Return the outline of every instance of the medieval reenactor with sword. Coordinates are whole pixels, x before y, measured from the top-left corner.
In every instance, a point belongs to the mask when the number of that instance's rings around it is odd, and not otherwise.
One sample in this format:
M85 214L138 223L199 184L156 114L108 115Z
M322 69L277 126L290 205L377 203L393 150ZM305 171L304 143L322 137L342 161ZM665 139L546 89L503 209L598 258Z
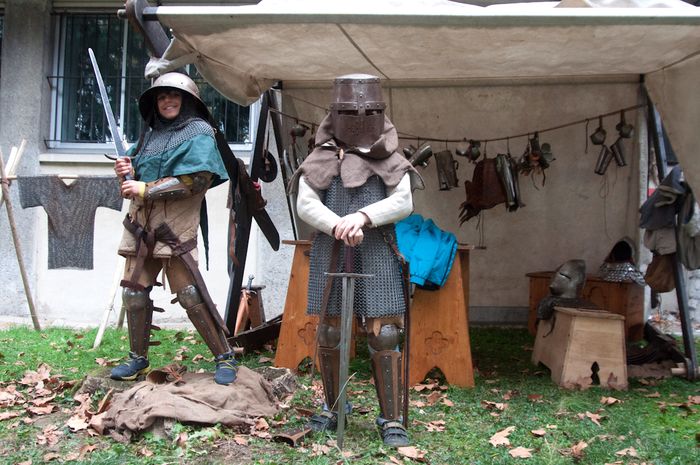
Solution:
M149 369L148 352L151 334L154 306L149 294L160 271L164 270L170 288L216 359L215 382L224 385L232 383L237 376L234 355L226 339L227 329L206 288L197 264L197 234L200 223L200 211L207 189L227 181L228 176L217 146L209 112L200 98L197 86L188 76L180 73L168 73L159 77L139 99L139 109L147 127L131 150L115 161L115 171L121 182L121 196L132 200L129 212L123 224L125 229L119 252L126 260L122 297L126 310L129 331L130 349L128 361L112 369L111 378L121 380L132 380Z
M298 189L297 208L299 217L319 231L312 243L307 312L321 316L317 331L319 364L323 384L325 401L324 411L313 416L309 425L314 431L337 430L339 443L344 429L345 412L349 412L349 404L343 405L347 368L347 342L351 325L342 325L342 314L348 309L364 321L380 410L377 426L386 446L403 446L409 443L402 412L401 336L409 298L405 279L405 264L396 246L394 224L413 212L412 188L423 188L423 183L415 169L398 150L398 132L385 114L386 107L378 77L361 74L354 74L335 78L330 113L321 123L316 135L315 148L298 169L291 181L291 189ZM348 279L355 282L347 286Z

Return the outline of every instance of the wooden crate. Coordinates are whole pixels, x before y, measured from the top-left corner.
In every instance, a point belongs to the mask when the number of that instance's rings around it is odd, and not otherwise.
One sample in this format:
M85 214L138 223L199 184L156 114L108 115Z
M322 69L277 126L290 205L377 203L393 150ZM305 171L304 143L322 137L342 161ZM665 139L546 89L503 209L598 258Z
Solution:
M559 385L568 388L585 387L593 383L594 365L598 367L597 376L601 387L620 389L627 389L626 354L624 332L624 317L614 313L556 307L553 318L539 322L532 359L533 364L542 363L550 369L552 380Z
M634 283L621 283L605 281L594 275L588 275L582 293L582 297L604 310L625 316L625 335L629 341L637 341L642 339L645 320L644 315L644 287ZM528 326L529 331L532 335L536 335L536 309L540 300L549 294L549 285L554 272L534 272L526 274L530 279Z

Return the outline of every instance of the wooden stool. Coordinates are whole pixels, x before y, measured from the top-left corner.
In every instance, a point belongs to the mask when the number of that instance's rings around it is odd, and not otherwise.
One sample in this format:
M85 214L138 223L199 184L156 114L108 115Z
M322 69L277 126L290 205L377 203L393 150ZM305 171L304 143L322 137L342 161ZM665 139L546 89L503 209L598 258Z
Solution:
M307 315L306 310L307 306L308 280L310 261L308 254L311 245L310 241L286 241L282 244L294 245L295 248L283 315L274 363L278 367L284 367L295 370L306 357L313 358L315 349L316 328L318 324L318 317Z
M625 334L624 317L618 314L602 311L581 310L556 306L552 319L539 321L532 359L533 364L542 363L550 369L552 381L565 388L587 387L592 384L595 376L599 379L600 386L618 389L627 389Z
M460 245L451 270L443 287L436 291L429 291L416 288L411 308L410 335L410 371L409 384L413 385L423 381L427 373L435 367L440 369L450 384L461 387L473 387L474 383L468 323L469 287L469 252L473 247Z
M410 348L410 376L409 381L411 385L421 382L429 371L436 366L441 370L450 384L461 387L474 387L473 373L468 325L469 267L469 246L460 246L451 271L445 284L439 291L415 290L411 309ZM295 245L295 249L279 339L274 364L278 367L285 367L295 370L306 357L313 358L316 328L319 317L306 315L308 278L310 260L307 254L310 249L310 241L283 241L284 244Z

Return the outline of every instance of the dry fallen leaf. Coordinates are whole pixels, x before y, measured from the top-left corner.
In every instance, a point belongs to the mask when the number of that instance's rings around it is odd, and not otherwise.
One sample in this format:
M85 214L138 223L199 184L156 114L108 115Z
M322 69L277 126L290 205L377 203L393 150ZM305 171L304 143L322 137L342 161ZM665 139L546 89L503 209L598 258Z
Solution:
M248 444L248 440L245 436L240 434L236 434L233 439L236 444L243 446L247 446Z
M88 420L83 416L79 414L73 416L65 423L71 430L71 431L75 432L86 429L89 425Z
M53 446L58 443L59 438L63 433L57 430L57 426L53 425L48 425L50 426L45 427L41 433L37 434L37 443L41 445Z
M257 418L255 422L254 428L257 430L261 431L265 431L269 430L269 425L267 421L263 418Z
M79 453L79 458L82 459L89 453L97 449L99 447L95 444L85 444L80 448Z
M439 391L432 391L426 398L426 400L429 406L432 406L436 404L443 396Z
M26 410L36 415L44 415L50 413L54 410L55 406L56 405L46 405L48 406L38 407L27 407L27 409Z
M453 407L454 405L454 403L450 400L448 398L444 397L442 400L442 404L449 407Z
M489 440L489 441L494 447L498 447L499 445L508 446L510 445L510 440L509 442L508 436L511 432L515 430L514 426L509 427L494 434Z
M539 429L535 430L531 430L531 432L534 436L538 437L542 437L546 435L547 434L546 430L542 429Z
M324 444L313 444L312 447L312 451L311 456L317 456L326 455L331 451L330 447Z
M587 443L583 441L579 441L577 444L573 445L571 449L572 455L574 458L578 458L578 459L582 458L583 454L583 450L588 447Z
M612 405L618 403L622 403L622 401L616 398L612 397L603 396L600 400L600 403L604 405Z
M44 462L46 462L54 460L60 458L60 454L51 452L46 454L43 457Z
M2 421L13 418L18 417L21 413L17 411L7 411L3 412L0 412L0 421Z
M585 414L580 414L582 413L577 414L577 417L582 420L586 418L590 419L590 420L598 426L602 426L600 425L600 421L602 418L602 416L598 414L593 413L586 411Z
M416 460L420 460L424 459L426 452L418 449L414 446L408 446L404 447L397 447L397 451L400 455Z
M651 394L646 395L643 397L650 398L660 398L661 396L661 394L657 391Z
M517 447L512 449L508 452L512 457L517 458L529 458L533 455L531 453L533 449L530 449L522 447Z
M178 435L175 442L178 448L186 448L187 444L188 436L187 432L183 431L178 434Z
M500 411L504 411L507 408L508 404L506 403L499 403L488 401L486 401L482 400L481 403L487 410L491 410L495 409Z
M273 361L273 359L269 357L264 356L260 356L262 357L259 357L258 362L259 363L263 364L264 363L268 363Z
M527 397L528 400L532 402L542 402L543 400L543 396L540 394L529 394Z
M633 447L629 447L616 452L615 451L615 455L620 456L638 457L637 450Z
M138 450L138 453L143 456L146 457L150 457L154 455L153 451L152 451L145 446L142 447L142 448Z
M389 459L391 463L398 465L403 465L403 462L399 459L393 456L389 456Z

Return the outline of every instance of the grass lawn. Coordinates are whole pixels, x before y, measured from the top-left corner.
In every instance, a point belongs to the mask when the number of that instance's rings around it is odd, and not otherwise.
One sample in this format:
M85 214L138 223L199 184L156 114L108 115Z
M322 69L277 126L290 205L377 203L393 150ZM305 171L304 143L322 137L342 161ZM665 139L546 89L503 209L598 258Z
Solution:
M530 364L533 339L524 329L472 328L471 333L476 386L468 390L430 384L411 390L410 429L412 448L399 451L383 447L373 423L378 411L363 343L358 345L359 354L350 367L355 374L348 387L355 410L349 419L343 454L335 448L329 436L315 436L298 449L269 440L270 433L302 427L305 420L301 414L320 405L318 382L311 383L307 375L300 378L301 388L284 404L276 417L251 429L234 430L218 426L175 425L170 436L157 437L147 432L126 445L75 425L70 420L78 405L73 396L85 374L103 369L129 350L125 331L108 330L99 349L91 349L96 330L49 329L39 334L26 327L0 331L0 464L76 463L95 464L206 464L211 463L302 464L507 464L700 464L700 385L679 378L630 380L629 391L610 391L594 387L582 392L560 389L550 379L547 369ZM151 349L151 366L164 366L176 359L192 370L213 370L213 360L198 336L185 331L159 331L156 338L164 343ZM246 356L241 362L250 367L270 364L271 352ZM95 410L103 393L96 393L89 401ZM499 436L504 445L492 446ZM519 452L531 458L517 458Z

